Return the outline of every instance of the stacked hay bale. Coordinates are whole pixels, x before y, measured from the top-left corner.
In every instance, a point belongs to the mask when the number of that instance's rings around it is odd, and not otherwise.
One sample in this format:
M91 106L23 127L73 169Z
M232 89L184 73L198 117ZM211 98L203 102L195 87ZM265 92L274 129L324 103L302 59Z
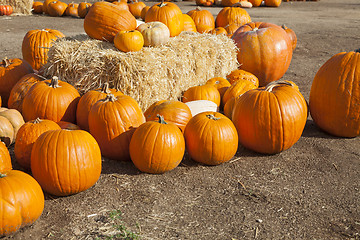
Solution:
M33 3L33 0L0 0L0 5L9 5L13 7L13 14L27 14L25 15L31 14L32 7Z
M57 40L50 49L48 53L48 62L44 67L44 74L55 76L72 84L82 93L98 88L106 81L110 87L118 88L124 93L134 98L140 105L143 110L156 101L166 99L172 100L179 99L183 91L193 86L203 84L209 79L215 77L224 77L238 67L237 56L237 49L233 41L224 35L216 35L184 32L178 36L171 38L168 43L159 47L144 47L141 51L125 53L117 50L112 43L91 39L85 35L81 35Z

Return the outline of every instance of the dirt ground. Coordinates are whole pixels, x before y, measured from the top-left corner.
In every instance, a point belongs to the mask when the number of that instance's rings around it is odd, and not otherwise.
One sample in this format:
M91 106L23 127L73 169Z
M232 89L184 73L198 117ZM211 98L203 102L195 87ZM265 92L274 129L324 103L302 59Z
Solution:
M262 155L245 149L240 146L237 154L230 162L213 167L197 164L186 156L180 166L174 170L162 175L141 174L130 162L119 162L103 159L103 169L99 181L89 190L72 196L59 198L46 195L45 208L42 215L35 223L4 239L121 239L120 234L143 239L226 239L231 240L238 239L360 239L360 137L347 139L330 136L317 128L309 116L303 135L299 141L287 151L274 155ZM308 101L312 80L317 71L330 57L339 52L356 50L360 47L360 0L322 0L317 2L283 2L279 8L254 8L247 10L254 21L264 21L280 24L285 24L297 33L298 42L290 67L283 78L297 83L304 96ZM65 17L57 18L46 16L13 16L0 18L0 57L21 58L21 43L26 32L33 29L52 28L62 31L67 36L83 33L83 20ZM184 13L195 8L194 2L178 2ZM216 7L208 7L215 17L220 10ZM15 161L13 167L20 169ZM155 2L146 2L148 6Z

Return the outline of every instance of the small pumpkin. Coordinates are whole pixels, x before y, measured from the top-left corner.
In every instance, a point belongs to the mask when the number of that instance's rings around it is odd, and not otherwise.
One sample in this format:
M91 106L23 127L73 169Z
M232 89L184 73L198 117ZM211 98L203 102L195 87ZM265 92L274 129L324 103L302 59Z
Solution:
M144 22L145 21L145 17L147 12L150 8L150 6L145 6L141 11L141 18Z
M197 100L206 100L213 101L219 108L221 100L220 94L216 87L209 84L204 84L206 85L195 86L188 89L184 92L182 98L182 102L186 103L187 102Z
M266 87L249 90L240 97L236 101L232 115L232 119L237 129L240 143L245 147L257 152L268 154L274 154L286 150L295 144L301 136L307 120L307 104L301 93L291 83L283 81L275 81L268 84Z
M249 81L245 80L239 80L235 82L225 91L225 92L222 98L222 106L224 106L227 102L229 100L234 97L236 97L243 94L248 91L252 89L256 89L257 87L256 85Z
M11 170L12 168L11 158L10 155L9 151L4 142L0 141L0 173L3 173Z
M218 14L215 20L216 26L217 27L225 27L230 24L234 23L240 26L247 23L251 22L251 18L247 11L240 7L224 7Z
M0 64L0 96L2 99L2 106L7 106L9 96L11 91L14 86L21 78L27 74L32 73L33 73L33 70L29 63L25 60L19 59L17 58L13 59L9 59L5 57Z
M65 13L66 16L70 16L76 18L78 18L79 17L78 12L78 8L79 4L75 3L69 3L67 7Z
M58 130L51 130L44 133L39 136L32 147L31 156L31 170L34 177L45 191L56 196L65 196L75 194L86 190L95 184L100 177L101 169L101 154L100 149L96 141L88 132L81 130L67 130L62 129Z
M13 141L15 136L14 135L14 130L13 126L9 120L5 117L4 116L0 116L0 141L4 142L8 148Z
M222 114L217 112L204 112L198 114L191 119L186 126L184 135L186 144L186 148L191 158L196 161L208 165L218 165L228 161L236 154L238 147L238 135L235 127L231 120Z
M55 41L59 38L65 37L65 35L59 31L52 29L37 29L35 30L31 30L27 32L23 39L22 46L22 53L23 59L29 63L33 69L39 70L47 61L47 54L54 41Z
M14 136L12 143L16 140L17 133L20 127L25 123L23 117L19 111L15 109L7 109L5 110L0 112L0 116L7 118L12 125L13 126Z
M129 10L134 17L137 18L141 18L141 12L144 7L146 7L146 4L143 2L135 0L136 1L130 0L132 1L128 4Z
M33 120L37 118L45 119L49 119L57 122L61 120L71 122L75 122L76 116L76 112L77 104L80 98L80 95L76 89L70 84L60 80L55 76L49 79L34 84L28 92L23 101L23 115L25 120L28 121Z
M214 77L216 78L212 78L207 81L206 84L209 84L215 86L218 90L220 94L221 99L222 98L227 89L231 86L231 84L227 79L220 77Z
M231 7L235 4L239 2L241 0L222 0L221 5L223 7Z
M0 236L6 236L15 232L24 226L34 223L42 214L44 207L44 195L40 186L34 178L24 172L16 170L9 170L11 171L0 172Z
M259 7L261 4L263 0L248 0L252 5L254 7Z
M55 17L59 17L64 15L66 10L68 6L69 5L61 1L55 0L48 4L47 9L49 15Z
M85 17L87 14L89 10L92 5L91 3L84 2L80 2L78 8L78 14L80 18L85 18Z
M38 1L34 1L32 7L32 13L38 14L42 14L43 12L43 2Z
M13 12L13 7L10 5L0 5L0 16L7 15L11 15Z
M168 27L163 23L161 22L155 21L153 22L143 23L138 26L136 30L140 31L143 36L144 40L144 46L148 47L149 46L156 47L154 46L159 46L163 44L167 43L170 37L170 31Z
M180 164L185 152L185 142L183 134L176 125L165 122L163 117L159 115L159 121L149 121L139 126L135 131L131 139L129 148L131 159L134 164L140 171L148 173L159 174L172 170Z
M30 170L31 160L31 153L33 145L39 136L43 133L47 131L60 129L60 126L53 121L52 120L42 119L37 118L37 119L27 122L21 126L18 132L14 147L14 151L16 160L19 164L21 166L26 169Z
M360 48L357 51L343 52L337 54L333 56L322 65L317 72L313 80L311 87L309 101L310 113L315 124L324 131L333 135L341 137L355 137L360 135L360 52Z
M114 40L114 44L116 48L123 52L133 52L140 51L144 45L144 38L142 34L142 33L137 30L132 30L128 31L119 31L115 36Z
M46 14L48 14L48 4L53 1L55 0L45 0L43 4L43 12Z
M145 122L145 117L137 102L129 96L125 95L115 96L112 94L108 94L105 98L98 101L92 106L88 117L90 133L94 136L100 147L102 155L113 160L121 160L125 161L130 160L129 147L131 137L135 129Z
M281 4L282 0L264 0L265 6L270 7L279 7Z
M219 27L215 28L209 32L212 34L218 35L221 34L227 35L228 34L226 30L224 30L226 29L222 27Z
M205 32L205 30L211 29L211 30L215 28L215 21L213 15L207 10L203 9L199 7L196 7L196 9L189 11L187 14L193 19L196 26L198 32L203 33Z
M233 34L233 33L241 26L237 23L231 23L229 24L224 27L227 32L227 34L230 38Z
M183 14L184 24L183 32L184 31L197 32L196 26L193 19L187 14Z
M246 80L252 82L257 88L259 85L259 81L257 77L253 74L244 70L239 69L235 69L226 76L227 80L232 84L237 81L242 80Z
M297 37L294 31L290 28L288 28L284 23L281 27L285 30L290 39L292 43L292 49L294 50L296 48L297 42Z
M154 121L158 119L158 115L161 115L167 123L171 123L174 124L180 128L182 132L183 132L187 123L192 117L191 111L189 107L184 103L179 101L171 100L163 100L153 103L144 113L144 115L146 119L146 121Z
M115 4L118 8L119 8L123 10L131 11L129 9L129 5L125 2L121 2L115 1L111 3Z

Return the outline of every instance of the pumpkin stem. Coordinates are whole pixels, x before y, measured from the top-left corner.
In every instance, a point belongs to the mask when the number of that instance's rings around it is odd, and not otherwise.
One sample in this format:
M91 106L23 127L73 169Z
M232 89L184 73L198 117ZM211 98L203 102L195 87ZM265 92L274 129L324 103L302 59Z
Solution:
M197 6L196 9L197 11L201 11L202 10L200 6Z
M355 51L355 52L360 53L360 48L356 50Z
M287 29L286 25L284 23L281 27L284 29Z
M107 94L110 93L109 89L109 85L106 81L102 86L101 91L102 92Z
M2 62L2 66L3 64L5 68L6 68L11 65L10 60L6 57L5 57Z
M216 120L214 121L219 120L221 119L217 117L216 117L212 114L208 114L205 116L212 120Z
M162 115L158 114L157 113L157 118L158 116L159 120L158 122L162 124L167 124L167 122L165 122L164 117Z
M41 120L38 116L34 121L34 122L32 123L37 124L41 122Z
M105 101L109 101L113 102L116 101L117 98L112 94L110 93L108 94L107 94L104 100Z
M6 174L0 173L0 178L3 178L7 176Z
M61 86L58 85L58 83L59 80L57 76L53 76L49 85L49 86L53 88L57 88Z
M157 6L162 7L166 6L166 3L164 3L164 0L161 0L161 3Z
M295 86L291 83L283 80L278 80L276 81L270 82L270 83L266 85L265 90L266 91L271 92L275 86L276 87L282 85L287 85L292 87Z

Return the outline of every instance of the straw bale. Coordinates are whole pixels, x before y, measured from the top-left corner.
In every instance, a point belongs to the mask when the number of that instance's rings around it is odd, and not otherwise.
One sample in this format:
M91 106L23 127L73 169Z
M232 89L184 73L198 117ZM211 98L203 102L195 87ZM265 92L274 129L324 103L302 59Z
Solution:
M44 68L44 74L52 76L56 75L61 79L70 83L78 89L81 94L93 89L99 88L104 82L108 82L110 87L118 88L125 94L134 98L144 110L154 102L160 100L179 100L183 91L193 86L203 84L209 79L215 77L224 77L238 67L236 46L232 40L226 36L183 32L179 36L171 38L167 44L157 47L144 47L141 51L125 53L119 51L110 43L89 38L85 35L80 35L70 38L65 38L57 40L50 49L48 53L48 61Z
M13 14L15 15L19 14L23 14L27 15L31 14L32 7L33 3L33 0L0 0L0 5L11 5L13 8Z

